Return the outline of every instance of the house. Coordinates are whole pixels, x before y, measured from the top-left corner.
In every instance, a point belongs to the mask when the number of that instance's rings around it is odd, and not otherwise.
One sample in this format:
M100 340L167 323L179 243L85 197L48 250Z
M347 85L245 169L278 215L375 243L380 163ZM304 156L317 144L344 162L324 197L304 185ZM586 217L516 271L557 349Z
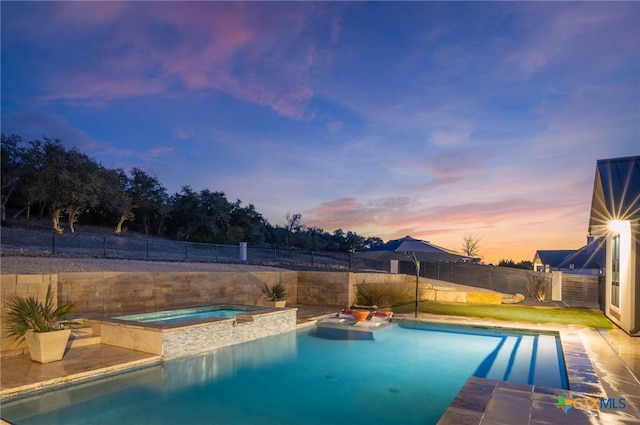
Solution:
M600 237L606 242L605 279L605 315L631 336L640 336L640 156L622 158L597 160L589 223L589 234Z
M560 271L571 274L594 275L603 275L606 262L605 240L601 238L596 238L590 235L587 239L587 244L577 250L537 250L533 260L533 270L547 272L556 271Z
M566 257L576 252L576 250L537 250L532 263L535 271L547 272L559 270L558 266Z

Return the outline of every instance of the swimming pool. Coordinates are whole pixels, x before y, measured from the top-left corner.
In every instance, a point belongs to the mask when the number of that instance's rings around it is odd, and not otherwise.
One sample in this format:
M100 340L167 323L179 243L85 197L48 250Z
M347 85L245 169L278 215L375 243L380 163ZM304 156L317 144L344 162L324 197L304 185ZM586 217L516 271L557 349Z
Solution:
M158 324L158 325L183 323L191 321L213 318L234 318L238 314L245 313L252 310L250 307L234 306L217 306L215 307L207 307L173 310L158 312L119 316L114 317L114 319L143 323Z
M17 425L109 423L199 424L208 423L237 424L275 423L288 424L361 424L382 423L405 424L435 424L470 376L476 376L528 383L566 389L566 374L562 355L556 335L508 332L491 329L419 324L407 321L375 332L372 339L352 339L339 332L319 335L315 329L305 329L222 348L215 352L168 361L161 365L24 399L3 403L2 418Z

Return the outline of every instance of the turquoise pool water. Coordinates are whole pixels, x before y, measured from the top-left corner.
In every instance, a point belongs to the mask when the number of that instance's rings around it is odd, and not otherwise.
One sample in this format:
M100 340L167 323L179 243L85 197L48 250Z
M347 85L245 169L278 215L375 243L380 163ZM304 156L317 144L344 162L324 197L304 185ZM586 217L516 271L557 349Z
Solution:
M401 323L371 333L372 338L355 338L341 331L300 330L224 348L213 353L173 360L162 365L2 404L2 418L16 424L230 424L397 424L435 424L469 377L473 375L566 389L566 374L557 338L553 335L524 334L481 329Z
M120 316L114 317L115 319L160 325L165 324L173 324L186 322L195 320L199 320L211 318L234 318L237 314L246 313L250 308L231 306L223 306L221 307L209 307L182 309L160 312Z

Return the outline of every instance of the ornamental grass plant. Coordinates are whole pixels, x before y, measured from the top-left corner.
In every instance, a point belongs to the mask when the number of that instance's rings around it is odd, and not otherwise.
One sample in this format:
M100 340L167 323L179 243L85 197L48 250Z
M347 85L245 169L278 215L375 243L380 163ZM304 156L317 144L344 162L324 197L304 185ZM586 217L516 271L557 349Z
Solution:
M26 297L12 296L8 304L8 316L6 322L6 327L7 335L17 341L23 339L25 334L29 331L39 333L50 332L63 329L67 326L73 326L78 324L66 318L74 310L74 305L69 303L58 306L54 302L51 285L49 285L47 291L44 302L43 302L32 296Z

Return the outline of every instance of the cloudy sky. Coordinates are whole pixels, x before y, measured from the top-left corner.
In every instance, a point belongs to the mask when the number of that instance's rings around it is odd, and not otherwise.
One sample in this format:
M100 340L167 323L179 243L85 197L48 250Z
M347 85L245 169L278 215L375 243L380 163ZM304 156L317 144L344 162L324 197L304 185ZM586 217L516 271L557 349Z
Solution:
M537 249L575 249L585 244L596 159L640 154L640 3L636 2L249 2L1 2L2 132L28 138L57 137L111 168L137 166L158 177L172 195L185 185L224 192L228 199L251 203L273 224L284 224L287 212L301 212L303 224L331 231L340 228L387 239L411 235L454 250L461 248L464 233L480 238L480 254L489 262L505 258L531 260Z

